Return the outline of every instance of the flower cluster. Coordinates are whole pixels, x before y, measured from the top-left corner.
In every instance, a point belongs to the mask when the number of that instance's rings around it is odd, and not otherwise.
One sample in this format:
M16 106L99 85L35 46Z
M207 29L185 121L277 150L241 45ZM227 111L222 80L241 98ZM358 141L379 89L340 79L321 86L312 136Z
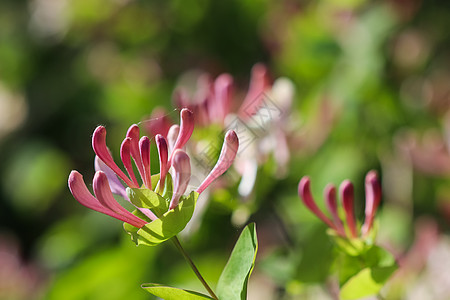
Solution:
M336 200L336 188L331 184L327 185L324 191L324 196L327 209L331 215L331 219L322 212L316 204L311 193L310 186L310 179L306 176L300 180L298 188L298 193L303 202L308 208L312 212L340 236L346 238L351 238L366 237L372 228L375 214L381 199L381 188L376 171L371 171L366 175L365 182L365 192L366 196L365 215L365 220L361 228L360 234L358 234L358 228L354 213L354 189L352 183L348 180L343 181L340 186L339 191L341 201L345 216L345 222L343 222L339 215L338 204Z
M71 172L68 182L70 190L76 200L86 207L118 219L139 229L150 222L158 219L160 215L148 208L136 207L143 214L139 216L130 212L123 207L114 199L113 194L119 195L131 202L127 193L126 187L133 189L147 189L161 196L167 188L171 191L169 199L166 194L164 199L169 202L168 209L173 210L178 206L188 186L191 175L190 158L183 148L191 136L194 129L194 115L189 109L183 109L180 114L181 126L173 125L168 132L166 137L159 134L155 136L155 140L159 156L160 173L152 176L150 169L150 139L146 136L140 137L139 126L133 125L129 128L120 148L120 158L128 175L119 168L106 145L106 129L102 126L98 126L93 133L92 142L93 149L96 155L95 161L96 171L93 181L93 188L95 197L90 193L84 182L81 174L75 170ZM196 190L200 194L218 177L224 173L232 164L236 155L239 143L236 133L232 131L227 131L218 161L212 170ZM136 177L133 167L132 159L140 175L140 182ZM173 186L165 188L168 184L172 185L172 181L168 179L173 177Z
M248 89L239 100L241 93L235 91L235 85L233 77L226 73L220 75L215 79L208 74L203 74L196 78L196 87L181 84L174 93L174 103L177 108L189 108L196 116L196 125L209 131L205 136L214 138L215 134L210 134L213 129L223 130L227 128L235 129L239 139L243 141L241 154L235 163L235 168L242 178L238 190L239 194L246 199L251 193L255 185L258 167L267 161L269 156L273 155L278 169L274 174L278 176L285 174L290 157L287 134L287 115L290 110L294 93L294 84L286 78L279 78L272 84L267 67L262 64L257 64L252 68L250 83ZM166 112L162 108L153 111L149 121L144 123L146 129L152 134L168 134L171 122ZM196 140L198 145L191 151L198 159L210 161L210 157L204 158L205 144L214 143L210 140Z

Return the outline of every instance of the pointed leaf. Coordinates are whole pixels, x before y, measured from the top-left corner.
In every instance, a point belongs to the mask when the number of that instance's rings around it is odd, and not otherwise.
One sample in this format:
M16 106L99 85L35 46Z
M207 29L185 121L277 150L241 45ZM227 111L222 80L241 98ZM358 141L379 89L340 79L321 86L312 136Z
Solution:
M187 224L192 217L195 207L196 202L199 194L194 191L187 197L183 196L178 206L174 209L168 211L158 219L151 222L142 227L137 233L139 236L138 244L142 244L152 246L159 244L174 236L184 229Z
M245 227L241 234L221 275L217 287L217 295L219 299L234 300L244 300L247 296L247 286L249 278L254 266L258 246L256 232L255 224L251 223Z
M143 284L142 287L143 288L150 293L160 298L167 300L198 300L213 299L208 296L194 291L180 289L161 285L157 284L149 283L147 284Z

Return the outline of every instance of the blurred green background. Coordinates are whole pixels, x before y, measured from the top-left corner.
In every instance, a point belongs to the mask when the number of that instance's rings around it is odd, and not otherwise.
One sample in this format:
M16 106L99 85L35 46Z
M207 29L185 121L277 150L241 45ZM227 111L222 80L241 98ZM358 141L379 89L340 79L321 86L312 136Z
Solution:
M250 299L329 299L325 283L329 268L329 248L323 225L302 206L297 195L297 183L303 175L311 175L313 193L320 199L321 191L329 181L338 184L347 177L355 183L357 213L363 215L364 175L371 169L376 169L383 179L383 202L379 216L380 240L400 256L415 242L415 224L424 217L440 230L437 239L447 239L450 210L450 114L450 1L395 0L387 1L343 0L296 1L292 0L169 1L105 0L0 0L0 299L153 299L139 285L145 282L155 282L202 290L192 273L169 243L156 248L135 247L123 231L120 222L84 208L74 200L67 187L67 179L71 169L81 171L87 183L92 180L94 154L90 145L91 133L100 123L108 128L108 146L115 152L129 125L143 121L157 105L166 107L172 119L177 120L177 112L173 110L172 94L180 75L191 70L203 70L215 76L225 72L232 74L239 88L246 91L251 67L258 62L266 64L273 78L288 77L296 87L291 128L295 134L288 175L281 179L274 177L271 162L260 166L251 221L256 221L260 241L259 264L250 283ZM184 242L208 281L216 282L240 230L231 221L233 211L214 200L208 207L201 228ZM394 297L409 297L400 286Z

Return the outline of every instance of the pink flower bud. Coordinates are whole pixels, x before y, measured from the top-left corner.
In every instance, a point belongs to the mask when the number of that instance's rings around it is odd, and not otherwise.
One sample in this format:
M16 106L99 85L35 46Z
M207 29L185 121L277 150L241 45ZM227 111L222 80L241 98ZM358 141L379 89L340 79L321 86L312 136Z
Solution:
M114 198L109 186L108 180L106 175L102 171L98 171L94 176L93 182L93 186L94 192L99 202L106 208L122 216L121 220L139 228L146 224L146 222L138 217L134 215L121 206Z
M236 156L238 150L239 144L239 139L234 131L231 130L226 133L224 141L220 155L218 160L215 166L197 189L197 191L200 195L212 182L226 171L232 164Z
M341 183L340 188L340 195L346 218L346 222L350 231L352 237L355 238L358 236L357 231L355 219L354 214L354 189L352 184L349 180L345 180Z
M365 211L365 220L361 230L362 235L364 236L368 234L372 228L374 217L381 199L381 187L377 175L376 171L371 170L366 176L365 181L366 202Z
M132 138L126 137L122 143L120 150L120 154L122 162L130 177L134 184L133 188L139 187L139 184L134 173L133 168L131 161L131 139Z
M87 188L80 173L76 171L72 171L69 177L68 182L69 188L71 192L77 201L84 206L91 209L101 213L105 214L139 228L146 224L146 222L138 217L133 215L127 211L127 212L134 217L125 216L112 210L106 206L93 196L92 195ZM103 174L103 187L110 191L112 198L112 194L109 188L109 184L104 173ZM97 181L96 185L100 184Z
M150 158L150 141L148 137L144 136L140 139L139 144L139 149L144 173L142 177L144 184L148 189L152 189L151 177Z
M130 126L127 132L126 137L130 138L130 151L131 155L134 160L140 174L141 178L144 178L144 171L140 154L139 145L140 136L140 132L139 128L136 124L132 124L134 125Z
M300 197L305 205L312 212L320 219L331 228L337 231L337 229L333 222L318 208L313 198L310 188L310 180L308 176L304 176L300 181L298 187L298 193Z
M189 156L182 149L176 149L173 155L174 182L174 187L173 194L170 205L169 209L174 209L178 205L180 197L183 195L186 190L190 180L191 174L191 169Z
M192 112L188 109L182 109L180 115L181 120L180 123L180 130L176 141L172 151L174 151L177 149L181 149L187 142L191 136L194 129L194 117ZM171 159L168 160L171 161Z
M94 151L99 158L110 168L129 186L134 186L134 184L123 172L116 164L113 159L106 145L106 129L102 126L98 126L93 134L92 140L92 144Z
M159 155L160 171L160 188L162 189L164 188L165 180L166 175L168 171L168 165L167 167L168 161L168 147L166 139L161 135L157 134L155 138L156 143Z
M332 216L333 223L335 224L338 234L345 237L346 236L344 227L343 226L341 219L339 217L337 208L336 193L336 189L332 184L328 184L330 185L327 185L324 192L324 196L326 204L327 207Z

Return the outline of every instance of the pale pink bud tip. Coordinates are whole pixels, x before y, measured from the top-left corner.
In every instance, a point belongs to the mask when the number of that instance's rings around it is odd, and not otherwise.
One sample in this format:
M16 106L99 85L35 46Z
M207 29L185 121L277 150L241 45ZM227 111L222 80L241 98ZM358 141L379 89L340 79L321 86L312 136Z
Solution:
M230 129L226 134L220 155L218 160L215 166L197 189L197 191L200 195L214 180L220 176L227 170L228 170L234 161L237 152L239 147L239 140L236 133Z
M354 210L353 206L354 198L354 191L353 184L348 180L344 180L340 186L340 191L341 199L344 209L346 217L346 221L352 237L355 238L357 237L357 233L356 224L354 216Z
M170 205L169 209L174 209L178 205L180 198L186 190L190 180L191 174L190 158L183 150L179 149L174 152L173 157L174 181L174 187L173 194Z
M308 176L304 176L300 181L298 187L298 193L305 206L320 219L331 228L336 230L336 228L332 221L326 216L323 213L316 205L310 190L310 179Z

